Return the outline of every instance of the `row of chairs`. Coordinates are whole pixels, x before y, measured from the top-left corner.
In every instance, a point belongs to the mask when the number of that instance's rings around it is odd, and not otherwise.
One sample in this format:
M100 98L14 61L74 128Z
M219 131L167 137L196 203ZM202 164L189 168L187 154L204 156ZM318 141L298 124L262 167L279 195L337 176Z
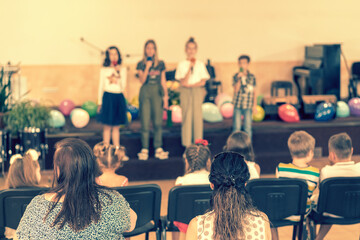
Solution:
M124 234L125 238L145 233L145 238L149 240L149 232L156 232L156 240L166 239L166 231L178 231L173 221L189 223L192 218L205 213L210 207L210 202L212 191L208 185L176 186L170 190L169 195L167 216L160 217L161 201L161 188L155 184L142 185L114 188L124 196L138 216L136 227L132 232ZM293 226L293 239L302 239L304 220L308 190L308 186L304 180L292 179L285 179L265 178L250 180L246 187L251 196L256 207L267 214L273 227ZM353 224L360 223L360 178L332 178L321 181L317 211L312 211L309 217L314 225L319 224ZM48 190L47 188L30 188L25 189L12 189L0 191L0 228L9 227L16 229L23 214L28 204L34 196ZM285 219L294 215L299 216L300 220L296 222ZM342 217L336 218L322 215L326 212Z

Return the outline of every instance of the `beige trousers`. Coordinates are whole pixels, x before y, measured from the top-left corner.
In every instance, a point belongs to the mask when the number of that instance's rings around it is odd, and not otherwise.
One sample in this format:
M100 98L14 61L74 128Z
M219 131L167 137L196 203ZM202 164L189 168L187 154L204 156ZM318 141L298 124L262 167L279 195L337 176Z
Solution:
M182 111L182 146L187 147L195 142L195 140L203 138L203 123L202 108L202 104L204 100L205 92L204 88L202 87L187 88L181 87L180 90L180 104Z

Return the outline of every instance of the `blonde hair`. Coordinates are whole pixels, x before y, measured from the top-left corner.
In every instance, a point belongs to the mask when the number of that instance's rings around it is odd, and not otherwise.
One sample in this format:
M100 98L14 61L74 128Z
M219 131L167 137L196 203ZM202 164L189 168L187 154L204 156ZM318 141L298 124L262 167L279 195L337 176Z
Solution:
M104 142L100 142L94 146L93 152L98 162L101 169L116 169L122 166L122 160L125 155L125 148L120 146L116 146L109 144L105 144Z
M151 44L155 45L154 46L155 53L153 59L154 57L154 66L156 67L158 65L159 61L158 57L157 48L155 41L151 39L147 40L144 46L143 62L146 63L148 55L147 57L146 53L146 49L147 45Z
M35 187L39 186L39 183L36 171L41 168L36 158L34 160L30 151L29 150L24 156L19 155L13 156L9 169L8 174L5 185L9 188L30 187L32 186Z
M288 146L290 153L292 157L300 158L304 158L308 155L310 151L314 151L315 145L315 139L308 133L304 131L295 131L295 132L291 134L288 140Z

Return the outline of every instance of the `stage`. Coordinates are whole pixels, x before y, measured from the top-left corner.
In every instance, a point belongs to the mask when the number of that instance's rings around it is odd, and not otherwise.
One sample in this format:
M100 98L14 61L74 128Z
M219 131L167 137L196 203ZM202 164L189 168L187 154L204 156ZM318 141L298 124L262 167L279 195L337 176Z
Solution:
M274 174L275 168L279 162L287 162L291 161L290 155L287 148L287 139L292 132L298 130L305 130L315 137L316 141L316 147L315 154L317 158L327 155L328 148L327 141L331 135L341 132L347 132L353 140L354 154L360 154L360 138L358 137L360 133L360 118L351 117L347 118L340 118L327 122L317 122L313 120L304 120L298 123L287 123L277 120L269 120L253 123L253 142L256 159L260 166L263 174ZM170 152L170 158L167 160L160 160L151 158L147 161L138 161L137 154L141 149L140 134L140 123L138 120L131 123L131 124L121 129L121 144L125 146L127 150L127 154L131 159L117 172L128 177L130 181L150 180L161 179L173 179L184 173L184 164L181 157L185 149L181 145L180 124L175 124L171 127L167 127L164 120L163 136L164 149ZM72 126L70 119L66 119L66 125L61 129L49 129L47 136L49 147L49 152L46 157L46 169L52 169L52 158L54 151L54 144L61 139L69 137L74 137L84 139L92 148L97 142L101 141L102 127L95 119L91 119L90 123L84 128L78 129ZM226 119L222 122L218 123L204 123L204 138L208 140L210 144L210 148L213 154L219 153L222 149L228 136L231 132L232 124L232 119ZM150 147L150 156L154 155L154 149Z

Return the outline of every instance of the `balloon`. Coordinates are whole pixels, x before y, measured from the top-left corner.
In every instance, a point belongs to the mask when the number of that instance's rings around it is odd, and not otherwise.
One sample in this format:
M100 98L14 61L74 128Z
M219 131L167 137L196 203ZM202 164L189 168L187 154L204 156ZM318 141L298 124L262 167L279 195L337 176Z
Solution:
M65 124L65 118L63 114L60 111L56 110L51 110L50 112L49 125L54 128L59 128L64 126Z
M232 118L233 116L234 111L234 107L232 103L224 103L220 108L221 115L225 118Z
M205 121L212 122L219 122L223 121L223 118L220 112L218 107L215 104L207 102L202 104L202 110L203 118Z
M293 106L289 104L282 104L278 109L278 114L281 119L286 122L299 122L300 120L300 118L297 109Z
M338 101L337 104L336 113L336 117L348 117L350 114L350 109L348 105L343 101Z
M135 97L131 100L130 105L134 106L138 108L139 108L139 97L137 96Z
M82 128L86 126L89 123L90 117L88 113L88 112L83 109L79 108L76 108L71 112L70 117L71 121L73 125L77 128Z
M128 105L127 108L128 108L128 112L130 112L132 118L130 119L135 120L138 118L139 114L139 109L137 107L130 105Z
M96 116L97 112L97 108L98 108L95 102L91 101L87 101L80 107L83 109L88 112L89 116L92 117Z
M232 97L229 95L225 93L222 93L218 95L215 99L215 104L220 108L222 104L229 102L231 103L232 101Z
M256 113L253 112L253 113L252 117L253 121L258 122L264 121L263 120L265 117L265 112L263 108L261 106L257 105L256 108Z
M360 116L360 98L357 97L355 98L350 99L348 103L350 110L351 115L358 116Z
M169 107L172 112L171 117L172 122L177 123L181 123L182 121L182 110L180 106L178 105L173 105Z
M163 113L163 118L162 116L163 121L166 121L168 117L167 110L164 110Z
M132 116L130 112L127 111L127 116L128 124L130 124L132 120ZM127 125L124 124L119 126L121 127L119 128L123 128Z
M336 114L336 112L335 108L333 104L328 102L324 102L322 103L321 103L317 106L315 114L315 120L318 121L328 121L334 118Z
M64 100L60 103L59 109L65 116L69 116L69 115L71 112L75 107L75 106L74 102L68 99Z

